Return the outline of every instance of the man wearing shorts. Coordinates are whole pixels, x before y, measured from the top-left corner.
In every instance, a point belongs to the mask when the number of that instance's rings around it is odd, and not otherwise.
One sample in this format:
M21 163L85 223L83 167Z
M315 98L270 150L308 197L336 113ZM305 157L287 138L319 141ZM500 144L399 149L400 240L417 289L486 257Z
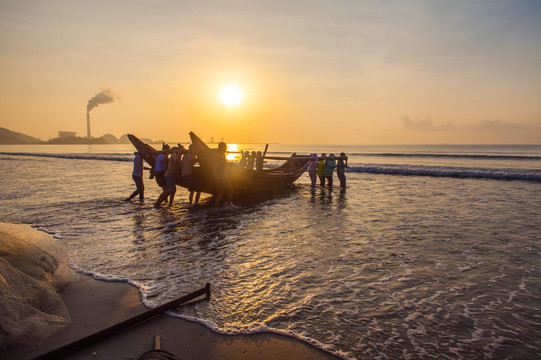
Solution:
M195 162L195 156L193 148L193 145L189 145L188 152L185 153L182 159L181 170L181 184L187 188L189 192L189 205L197 205L201 194L199 187L193 173L193 169ZM194 193L196 193L195 202L193 200Z

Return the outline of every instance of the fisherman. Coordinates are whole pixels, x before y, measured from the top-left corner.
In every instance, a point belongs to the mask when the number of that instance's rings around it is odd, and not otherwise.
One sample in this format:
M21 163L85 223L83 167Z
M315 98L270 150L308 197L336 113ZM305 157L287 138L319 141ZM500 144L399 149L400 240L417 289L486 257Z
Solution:
M261 152L262 151L258 151L256 155L256 159L255 163L256 167L256 170L263 170L263 166L264 162L263 156Z
M254 164L256 157L256 152L254 151L252 151L252 153L248 155L247 163L246 168L250 170L253 170L254 168Z
M181 177L181 157L185 149L180 143L178 147L174 147L168 162L168 167L165 173L166 180L169 200L169 206L172 206L174 199L176 191L176 183ZM167 203L167 195L165 200Z
M142 201L144 200L144 190L143 173L143 169L148 169L143 166L143 158L138 152L134 152L132 178L134 181L136 186L136 190L127 198L126 197L125 201L131 201L135 196L139 195L139 200Z
M316 186L317 176L318 163L317 162L317 154L313 153L308 163L307 168L311 181L311 187L313 188Z
M163 150L160 152L156 158L154 168L154 175L157 183L165 192L167 184L164 175L167 165L167 157L169 153L170 149L169 145L165 144L162 147Z
M194 145L190 144L187 152L185 152L182 158L181 165L181 184L187 188L189 192L189 204L190 206L198 204L201 192L199 188L196 178L194 177L193 170L196 159L193 146ZM195 202L193 201L194 195L195 191Z
M184 148L182 147L175 147L169 151L171 155L167 161L167 167L164 173L164 177L166 181L166 185L156 202L154 206L159 207L164 200L167 204L167 199L169 196L169 206L172 206L176 191L176 182L180 175L180 157Z
M340 189L345 189L346 187L345 167L346 168L350 168L347 164L347 159L345 163L342 157L345 157L345 153L341 152L340 155L341 158L337 161L337 175L340 182Z
M320 182L320 186L323 187L325 186L325 180L324 171L326 159L326 154L324 153L322 153L318 162L317 176L319 177Z
M241 159L239 161L239 165L240 167L245 168L247 164L247 154L249 153L241 151Z
M335 155L331 153L325 162L324 169L324 175L327 180L328 184L327 186L332 188L333 184L333 173L334 169L336 166Z
M227 149L227 145L223 142L218 143L218 152L214 155L213 164L213 176L216 190L215 207L216 208L220 207L220 204L223 197L225 197L225 206L232 206L233 189L227 175L226 167L227 161L225 155Z

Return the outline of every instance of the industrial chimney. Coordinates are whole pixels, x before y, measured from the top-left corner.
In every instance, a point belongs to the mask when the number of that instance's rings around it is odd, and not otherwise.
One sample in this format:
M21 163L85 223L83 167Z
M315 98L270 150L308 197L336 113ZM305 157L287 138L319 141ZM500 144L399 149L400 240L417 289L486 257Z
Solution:
M87 110L87 138L90 138L91 137L90 124L90 114Z
M98 105L103 104L109 103L114 101L115 97L111 90L105 89L100 92L88 101L87 108L87 138L91 138L90 125L90 111Z

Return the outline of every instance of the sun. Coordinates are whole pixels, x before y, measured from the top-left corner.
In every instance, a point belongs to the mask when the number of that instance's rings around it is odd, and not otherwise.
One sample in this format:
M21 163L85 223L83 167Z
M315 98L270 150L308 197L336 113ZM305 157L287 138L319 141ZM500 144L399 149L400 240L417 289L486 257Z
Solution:
M233 85L228 85L221 90L220 93L219 97L222 102L223 103L228 106L234 106L238 104L239 104L242 99L243 96L241 90L237 87Z

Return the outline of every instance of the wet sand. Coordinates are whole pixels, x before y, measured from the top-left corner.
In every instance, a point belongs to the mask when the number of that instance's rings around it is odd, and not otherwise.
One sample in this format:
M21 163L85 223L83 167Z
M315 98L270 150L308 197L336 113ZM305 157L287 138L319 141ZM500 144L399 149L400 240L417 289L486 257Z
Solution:
M296 339L278 334L266 333L247 335L222 335L213 332L201 324L164 315L160 315L143 323L80 350L65 357L71 359L136 359L147 351L153 349L153 337L160 334L162 349L184 360L199 359L339 359L334 356ZM71 324L65 330L50 337L37 349L22 348L9 350L0 357L7 359L30 359L104 329L148 310L141 302L138 290L127 283L98 281L89 276L80 275L78 281L68 285L62 291L62 297L71 315Z

